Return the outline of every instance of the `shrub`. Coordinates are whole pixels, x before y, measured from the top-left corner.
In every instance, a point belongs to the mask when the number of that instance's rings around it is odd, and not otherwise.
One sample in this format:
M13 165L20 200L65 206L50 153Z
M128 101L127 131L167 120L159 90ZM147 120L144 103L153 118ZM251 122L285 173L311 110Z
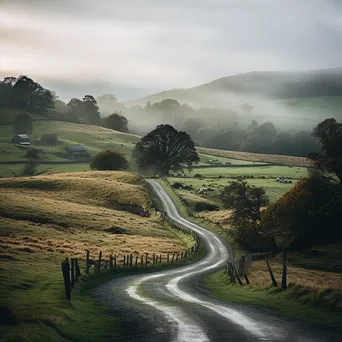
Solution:
M119 152L106 150L99 153L92 159L90 166L92 169L101 170L123 170L127 169L128 165L128 163L125 157L120 153Z

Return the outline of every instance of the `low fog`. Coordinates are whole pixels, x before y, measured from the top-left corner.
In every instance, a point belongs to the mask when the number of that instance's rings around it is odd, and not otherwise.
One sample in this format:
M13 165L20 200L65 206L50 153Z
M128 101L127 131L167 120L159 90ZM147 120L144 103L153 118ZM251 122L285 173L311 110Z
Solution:
M334 0L275 1L261 0L226 1L221 0L153 1L128 0L124 2L100 0L96 2L78 0L72 1L2 0L0 16L4 29L0 35L2 46L0 77L26 75L45 88L54 92L55 114L68 119L89 120L82 111L83 99L88 94L86 105L92 105L96 115L87 123L105 124L108 116L116 112L128 119L128 132L143 135L164 122L188 132L198 145L255 152L280 152L282 143L286 152L301 155L306 151L296 151L296 146L315 145L310 136L311 129L326 117L340 118L342 73L341 68L342 2Z

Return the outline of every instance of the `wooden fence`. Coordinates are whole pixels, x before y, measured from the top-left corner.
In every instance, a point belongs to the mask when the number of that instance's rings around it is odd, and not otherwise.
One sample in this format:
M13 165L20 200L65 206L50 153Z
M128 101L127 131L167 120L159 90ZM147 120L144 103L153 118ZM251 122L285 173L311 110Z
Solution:
M163 253L159 254L155 253L151 254L147 253L115 254L104 256L101 250L95 260L91 258L89 250L86 251L84 266L84 272L88 275L91 271L98 273L102 270L111 269L136 268L157 266L157 264L172 264L185 261L192 258L198 251L200 246L200 238L192 230L170 218L165 212L160 217L172 227L192 236L194 240L194 244L189 248L177 253ZM81 276L81 272L78 258L66 258L62 263L62 272L64 281L65 293L66 297L70 302L72 289Z
M265 255L262 256L258 255L254 255L250 253L246 253L246 255L241 257L234 262L228 261L225 267L227 274L230 279L231 283L235 284L237 281L242 287L244 284L249 285L250 281L247 274L246 266L254 260L265 260L268 271L270 275L271 282L273 287L278 287L278 284L274 276L272 268L269 261L271 256ZM286 290L287 286L287 254L285 249L282 253L282 265L283 267L282 271L281 288Z

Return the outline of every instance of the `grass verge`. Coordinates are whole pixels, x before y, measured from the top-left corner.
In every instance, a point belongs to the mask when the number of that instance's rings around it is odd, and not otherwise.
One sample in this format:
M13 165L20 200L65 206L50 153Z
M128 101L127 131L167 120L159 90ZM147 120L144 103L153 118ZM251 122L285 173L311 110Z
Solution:
M299 286L292 286L285 290L277 288L250 286L246 286L232 285L228 280L226 271L222 270L205 277L201 282L197 284L199 290L214 298L235 303L239 303L261 307L272 309L279 313L302 320L341 331L341 321L342 317L341 313L341 309L332 309L329 304L340 298L340 294L333 290L328 289L315 295L312 289ZM329 301L325 300L329 297Z

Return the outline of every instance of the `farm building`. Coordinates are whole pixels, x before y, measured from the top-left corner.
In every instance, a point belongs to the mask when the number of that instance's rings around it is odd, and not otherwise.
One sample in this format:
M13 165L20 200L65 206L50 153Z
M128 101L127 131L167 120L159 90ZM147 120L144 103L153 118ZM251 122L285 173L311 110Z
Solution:
M19 134L15 136L12 139L12 143L17 144L25 145L29 145L30 143L30 137L28 135L24 134Z
M84 146L69 146L67 149L68 154L74 158L77 159L82 159L91 157Z

